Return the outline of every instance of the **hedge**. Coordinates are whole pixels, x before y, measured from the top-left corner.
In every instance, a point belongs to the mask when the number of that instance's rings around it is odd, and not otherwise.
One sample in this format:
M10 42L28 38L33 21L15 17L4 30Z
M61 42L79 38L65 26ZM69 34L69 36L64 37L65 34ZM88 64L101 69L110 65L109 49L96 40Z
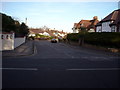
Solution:
M77 42L80 40L78 39L84 37L84 42L90 44L99 46L110 47L120 48L120 31L119 33L117 32L103 32L101 33L96 32L92 33L83 33L85 34L81 33L75 33L69 34L67 35L67 39L73 41Z
M79 34L77 33L72 33L67 35L67 39L73 41L77 42L79 39Z

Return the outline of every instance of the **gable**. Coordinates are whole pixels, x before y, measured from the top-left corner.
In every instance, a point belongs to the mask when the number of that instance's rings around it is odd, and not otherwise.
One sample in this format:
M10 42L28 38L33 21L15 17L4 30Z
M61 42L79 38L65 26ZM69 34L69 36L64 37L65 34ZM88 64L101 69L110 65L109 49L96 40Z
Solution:
M112 21L117 20L120 16L119 17L120 13L120 9L116 10L111 13L102 20L101 21L101 22Z

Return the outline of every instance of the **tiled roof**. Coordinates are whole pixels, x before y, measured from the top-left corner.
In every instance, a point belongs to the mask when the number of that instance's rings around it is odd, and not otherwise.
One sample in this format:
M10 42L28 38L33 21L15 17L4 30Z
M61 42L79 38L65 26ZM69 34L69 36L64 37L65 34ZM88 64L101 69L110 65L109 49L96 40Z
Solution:
M79 29L82 25L82 27L86 27L86 28L91 24L90 20L81 20L79 23Z
M85 27L88 29L93 28L95 29L95 25L99 22L97 18L97 16L93 17L93 20L81 20L78 24L77 22L77 26L76 23L74 23L74 27L76 25L76 28Z
M44 33L44 31L39 29L29 29L30 33L33 34Z
M97 26L101 26L102 24L103 23L99 22L95 25Z
M54 33L67 34L65 32L56 30L48 30L36 29L29 29L30 33L33 34L37 34L47 32L50 36L55 37Z
M52 33L54 32L48 31L45 32L49 33L50 36L54 37L56 36Z
M77 27L77 24L79 23L74 23L74 27Z
M116 10L111 13L102 20L100 21L103 22L107 21L116 20L119 16L120 18L120 16L117 15L120 13L120 9L119 9L117 10Z
M91 23L89 27L87 28L91 29L89 28L94 28L95 30L95 25L100 21L98 20L91 20Z
M113 25L120 24L120 9L115 12L117 12L115 16L116 16L114 22L110 24Z
M100 26L102 22L110 21L114 21L109 25L113 25L114 23L114 25L120 23L120 9L119 9L117 10L116 10L111 13L103 19L98 23L97 24L96 26Z

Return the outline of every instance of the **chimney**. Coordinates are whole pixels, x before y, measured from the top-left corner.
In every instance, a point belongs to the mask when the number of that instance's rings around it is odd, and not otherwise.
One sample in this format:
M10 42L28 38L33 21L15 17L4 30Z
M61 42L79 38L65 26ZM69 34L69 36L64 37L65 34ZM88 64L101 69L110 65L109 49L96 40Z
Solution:
M93 20L97 20L98 18L99 17L95 16L94 15Z

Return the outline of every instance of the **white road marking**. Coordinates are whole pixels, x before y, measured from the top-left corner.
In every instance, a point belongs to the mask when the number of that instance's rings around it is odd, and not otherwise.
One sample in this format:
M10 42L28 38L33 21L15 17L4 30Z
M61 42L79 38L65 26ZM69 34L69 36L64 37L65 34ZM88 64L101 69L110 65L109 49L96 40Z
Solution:
M35 68L0 68L0 69L5 70L26 70L33 71L37 71L39 69Z
M120 70L120 68L92 68L84 69L86 68L82 69L83 68L79 69L67 69L65 70L77 71L93 71L106 70Z

